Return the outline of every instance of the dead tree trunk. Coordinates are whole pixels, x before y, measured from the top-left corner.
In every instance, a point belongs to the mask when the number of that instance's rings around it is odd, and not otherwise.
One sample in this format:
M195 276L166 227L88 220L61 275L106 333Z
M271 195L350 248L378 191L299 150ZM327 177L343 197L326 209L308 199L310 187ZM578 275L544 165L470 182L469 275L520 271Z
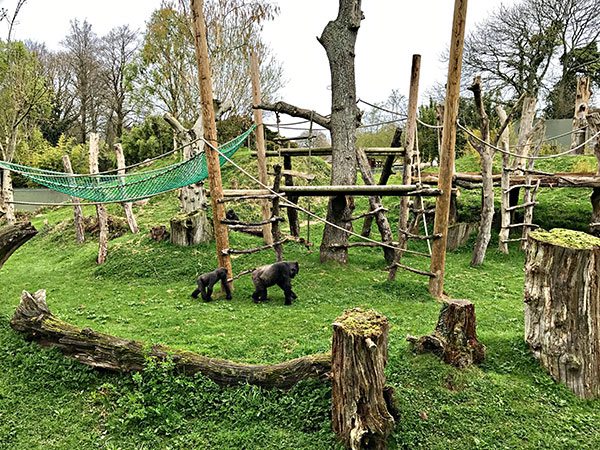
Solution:
M298 211L294 208L287 208L287 214L290 232L291 236L298 238L300 237L300 225L298 217ZM283 155L283 166L284 170L288 171L292 171L292 157L289 155ZM294 184L292 175L285 175L284 178L286 186L293 186ZM290 202L296 204L298 203L299 197L295 196L290 196L289 199Z
M208 213L208 202L203 182L199 182L180 189L180 199L182 214L171 219L171 243L186 246L209 242L213 239L213 228ZM203 138L203 128L202 117L198 118L192 129L187 129L174 117L166 112L164 119L173 129L178 142L183 146L182 159L187 160L204 151L204 142L196 139Z
M549 232L537 231L530 233L525 270L525 339L535 356L555 380L564 384L581 398L595 398L600 396L600 345L600 286L598 282L600 271L600 239L583 233L567 230L556 229Z
M374 215L381 237L382 242L393 246L393 234L382 204L381 196L370 196L369 201L370 211L377 211ZM357 161L363 180L366 185L374 185L374 179L365 152L361 149L357 149ZM395 250L388 247L382 247L385 259L388 264L392 264L395 259Z
M326 51L330 66L332 98L331 130L332 148L332 168L331 185L354 185L356 181L356 129L360 122L360 112L356 104L356 89L354 60L356 39L362 18L361 0L340 0L338 16L335 20L328 23L319 39ZM330 199L328 207L327 220L341 229L329 225L325 226L320 252L320 261L336 261L342 263L347 262L347 251L348 234L344 231L351 228L350 220L354 207L353 198L345 196L337 196Z
M600 237L600 188L594 188L591 197L591 201L593 209L590 227L590 233L596 236ZM592 134L597 134L600 130L600 113L595 113L587 116L587 120ZM594 153L596 157L598 165L596 175L600 177L600 137L595 140Z
M172 349L158 345L150 347L141 342L121 338L96 332L88 328L82 329L58 319L50 311L46 303L46 294L43 289L33 295L24 291L19 305L11 321L11 327L43 345L57 348L64 354L92 367L122 372L138 371L142 370L148 358L156 358L161 361L172 359L176 369L187 374L200 373L221 385L251 384L267 388L277 388L286 389L307 378L323 378L331 369L331 354L311 355L272 365L253 365L237 363L225 360L210 358L191 352Z
M385 377L384 370L387 363L388 351L388 334L389 324L385 317L373 311L364 311L360 309L353 309L340 316L333 325L332 360L332 418L334 432L347 448L355 450L370 449L387 449L387 438L393 429L395 422L389 411L384 397Z
M85 240L85 234L83 214L82 208L79 199L75 197L71 197L73 205L74 211L74 222L76 238L77 243L82 244ZM63 155L62 159L64 167L66 173L73 174L73 171L70 159L68 155Z
M446 300L442 307L435 331L431 334L418 338L408 335L407 340L412 343L417 353L433 353L446 363L461 368L480 363L485 359L485 346L478 341L476 331L476 323L475 308L473 304L466 300Z
M485 143L470 141L481 157L482 183L482 199L480 223L477 237L472 255L471 266L478 266L482 264L484 260L489 242L491 238L492 224L494 213L494 198L493 175L492 167L495 150L487 144L490 138L489 119L484 107L483 103L481 83L481 77L476 76L472 86L467 88L473 92L475 104L479 114L481 122L481 140Z
M131 202L122 203L122 204L128 225L132 233L138 233L139 229L133 211ZM117 142L114 147L118 170L118 175L125 175L125 168L126 166L124 153L121 144Z
M0 268L16 250L36 235L38 231L28 222L26 223L8 225L0 228Z
M523 100L521 116L519 127L518 143L517 146L516 153L521 156L529 155L529 144L532 136L533 124L535 117L535 112L537 101L535 97L526 96ZM514 168L525 169L526 159L521 157L516 157L514 161ZM518 195L518 189L517 191L517 197Z
M97 263L102 264L106 261L108 250L109 227L108 226L108 216L106 208L103 204L96 205L99 230L99 247L97 259ZM96 133L90 133L89 138L89 164L90 174L97 174L99 171L98 163L99 149L99 135Z
M587 122L586 117L589 110L589 103L591 95L590 78L588 77L577 77L577 85L575 106L572 130L573 130L571 145L571 148L580 147L572 154L578 154L583 155L585 150L584 145L583 145L586 139L586 130Z
M393 165L395 161L396 157L395 155L388 155L384 163L380 177L378 183L380 185L386 185L389 179L392 174ZM373 220L373 216L369 215L364 219L361 235L365 237L369 237L371 232L372 224ZM402 130L399 126L396 129L390 145L391 148L400 148L402 144Z
M13 224L16 222L14 200L14 192L12 182L12 175L9 170L3 169L1 172L0 188L1 188L0 196L2 198L4 217L8 224Z

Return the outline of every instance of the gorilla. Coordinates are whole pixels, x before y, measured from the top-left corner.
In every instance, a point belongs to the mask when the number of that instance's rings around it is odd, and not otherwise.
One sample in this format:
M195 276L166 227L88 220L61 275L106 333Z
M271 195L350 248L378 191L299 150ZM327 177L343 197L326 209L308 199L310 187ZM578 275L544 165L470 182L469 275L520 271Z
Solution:
M285 300L284 305L292 305L292 300L298 297L292 290L291 279L295 277L299 271L299 266L298 262L278 262L273 264L263 266L256 269L252 272L252 279L255 287L255 291L252 295L254 302L266 301L267 297L267 288L276 285L280 287L284 292Z
M211 272L205 273L199 276L197 280L198 287L191 295L194 299L198 298L198 294L201 294L203 301L207 302L212 300L213 286L219 281L221 281L222 289L225 292L227 301L232 299L231 291L227 281L227 270L224 268L219 268Z

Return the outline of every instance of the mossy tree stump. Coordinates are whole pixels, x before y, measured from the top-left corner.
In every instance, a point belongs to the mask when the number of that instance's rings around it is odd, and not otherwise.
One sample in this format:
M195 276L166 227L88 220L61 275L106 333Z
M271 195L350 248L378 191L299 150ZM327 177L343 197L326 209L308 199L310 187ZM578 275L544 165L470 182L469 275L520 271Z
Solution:
M600 239L581 232L559 229L548 232L539 230L530 234L525 269L526 273L524 298L525 304L525 339L535 356L555 380L564 384L581 398L592 398L600 396Z
M413 344L414 350L418 353L433 353L442 359L445 363L461 368L483 362L485 355L485 346L478 341L476 331L476 318L474 304L466 300L446 300L442 307L436 328L432 334L418 338L408 335L407 340Z
M385 449L387 438L393 429L395 422L388 409L384 395L385 380L384 369L387 363L388 349L388 322L385 317L373 311L364 311L358 308L346 312L336 320L333 326L332 359L332 418L334 431L346 447L354 450L363 449Z

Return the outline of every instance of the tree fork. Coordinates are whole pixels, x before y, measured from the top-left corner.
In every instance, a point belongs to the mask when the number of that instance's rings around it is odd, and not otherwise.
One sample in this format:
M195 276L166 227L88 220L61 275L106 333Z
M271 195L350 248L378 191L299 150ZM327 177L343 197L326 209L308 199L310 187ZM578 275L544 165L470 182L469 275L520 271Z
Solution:
M200 90L201 104L204 129L204 139L208 142L206 156L213 213L213 224L215 232L218 266L226 269L230 279L233 275L230 256L222 251L229 248L229 242L228 229L221 221L225 219L225 209L223 204L219 202L223 195L220 165L218 152L212 148L218 146L216 125L213 104L212 75L208 52L207 33L203 6L203 0L191 0L191 7L193 18L193 24Z

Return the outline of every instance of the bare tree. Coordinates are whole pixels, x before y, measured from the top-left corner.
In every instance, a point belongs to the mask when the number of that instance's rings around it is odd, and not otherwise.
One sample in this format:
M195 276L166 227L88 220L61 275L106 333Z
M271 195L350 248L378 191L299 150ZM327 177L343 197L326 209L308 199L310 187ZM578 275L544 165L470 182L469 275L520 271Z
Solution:
M100 64L98 59L99 49L99 41L90 24L86 19L82 22L73 19L69 33L65 38L62 43L65 48L73 75L73 85L78 104L79 112L78 116L79 126L79 139L82 143L86 142L88 131L96 132L99 126L101 101Z
M100 47L101 78L105 86L106 92L106 101L108 109L108 120L107 141L111 147L114 140L121 137L127 116L131 111L129 104L130 86L127 82L131 72L131 67L138 49L137 33L125 25L113 29L105 36L101 38Z

